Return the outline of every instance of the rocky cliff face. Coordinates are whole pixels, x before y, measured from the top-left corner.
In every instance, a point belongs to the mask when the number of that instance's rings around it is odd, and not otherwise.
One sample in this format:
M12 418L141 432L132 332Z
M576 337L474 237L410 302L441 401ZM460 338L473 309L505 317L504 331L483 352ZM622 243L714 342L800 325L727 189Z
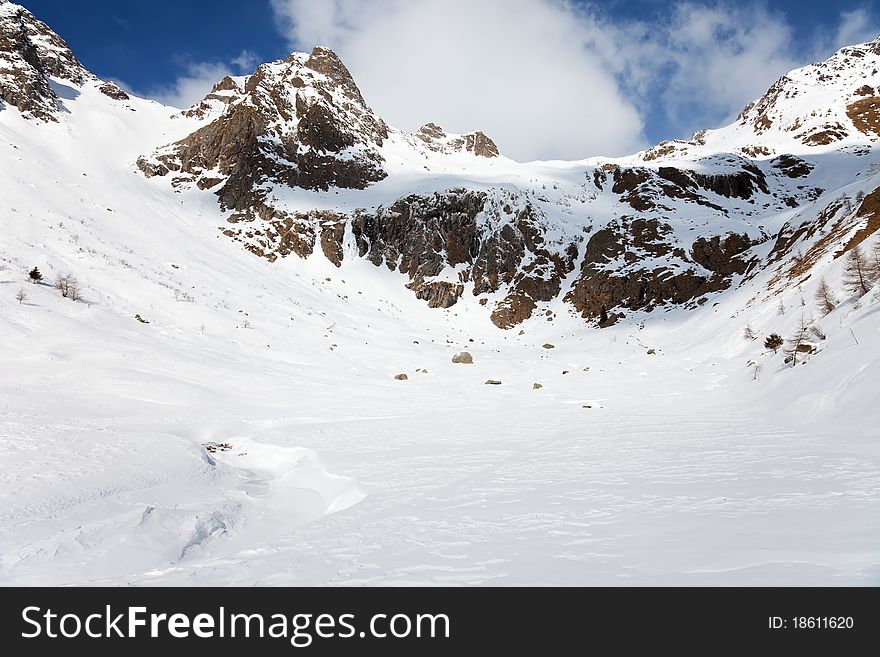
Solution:
M560 241L554 244L547 244L544 218L535 206L519 198L457 189L427 197L412 196L398 201L390 207L374 213L360 212L351 222L360 257L366 257L377 266L386 266L407 275L410 280L408 287L432 307L448 308L456 304L468 288L475 297L502 293L490 319L499 327L510 328L530 318L539 301L551 301L559 295L563 278L573 270L577 251L576 245Z

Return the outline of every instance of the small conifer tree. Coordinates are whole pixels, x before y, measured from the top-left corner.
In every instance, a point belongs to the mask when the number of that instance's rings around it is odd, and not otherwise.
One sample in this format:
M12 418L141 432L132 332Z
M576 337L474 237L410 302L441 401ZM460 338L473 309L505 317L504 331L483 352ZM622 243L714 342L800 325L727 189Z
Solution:
M785 340L779 335L774 333L767 337L765 341L764 345L766 349L771 350L775 353L778 353L778 350L785 344Z

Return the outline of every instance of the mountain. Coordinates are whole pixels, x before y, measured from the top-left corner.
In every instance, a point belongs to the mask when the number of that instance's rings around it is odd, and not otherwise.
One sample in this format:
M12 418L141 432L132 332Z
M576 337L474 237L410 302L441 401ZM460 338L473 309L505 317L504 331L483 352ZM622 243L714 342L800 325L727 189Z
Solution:
M203 101L183 111L129 94L85 69L61 37L19 5L0 0L0 463L0 584L201 585L274 584L870 584L878 582L880 461L876 447L876 373L880 360L877 274L880 180L875 111L880 93L878 42L845 48L830 59L788 74L730 125L620 158L593 157L576 162L514 162L482 131L452 135L434 122L411 134L384 122L338 56L323 47L260 66L252 75L221 79ZM864 285L852 277L854 248L859 246ZM784 341L778 353L763 344L774 333Z
M389 127L368 107L347 69L333 53L323 48L263 66L252 76L222 81L201 104L185 113L200 119L204 125L184 139L138 161L146 176L173 176L173 184L216 190L222 208L229 212L227 234L263 257L309 256L318 248L338 267L346 255L343 240L349 234L356 256L407 275L409 288L433 307L450 308L467 295L478 299L495 325L508 330L547 310L545 305L560 297L585 318L607 326L629 314L677 305L694 307L770 264L757 255L762 245L792 229L783 219L792 210L832 202L825 197L853 179L837 177L827 189L827 177L840 169L854 176L877 137L877 44L844 49L827 62L792 72L743 112L737 123L721 130L700 132L691 142L665 142L632 158L593 160L564 164L519 164L501 157L494 143L482 133L451 137L430 123L414 136ZM362 194L339 194L340 190L368 190ZM311 193L290 195L296 187Z
M868 161L878 125L878 43L842 49L828 61L789 73L746 109L736 123L720 130L699 132L690 142L666 142L630 158L523 164L506 159L486 134L449 135L431 122L414 135L389 127L367 104L349 71L333 52L323 48L260 66L254 75L222 79L202 102L171 120L191 124L184 137L137 157L137 165L147 178L168 178L172 189L196 189L217 195L228 226L222 232L264 258L310 257L317 250L338 267L346 257L359 257L403 274L415 295L435 308L451 308L469 296L485 307L487 317L506 330L548 311L547 305L560 298L587 320L607 326L631 314L676 306L694 307L792 253L787 235L799 229L784 219L794 210L822 216L836 194ZM85 70L62 39L17 4L3 4L2 36L6 63L0 88L5 102L35 120L54 121L83 88L95 88L115 102L131 100L122 91ZM757 255L770 240L777 244L769 259Z

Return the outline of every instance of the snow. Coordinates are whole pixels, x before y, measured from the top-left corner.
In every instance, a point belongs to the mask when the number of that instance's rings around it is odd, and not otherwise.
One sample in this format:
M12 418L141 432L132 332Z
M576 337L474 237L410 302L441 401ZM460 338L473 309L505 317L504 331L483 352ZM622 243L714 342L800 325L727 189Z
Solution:
M148 101L111 102L88 81L57 124L36 124L11 111L0 112L0 404L0 585L681 585L880 585L880 452L876 370L880 361L878 289L861 299L849 298L820 323L827 336L816 355L794 368L742 336L747 323L759 335L792 333L803 313L819 316L812 297L823 275L839 292L842 262L825 258L803 284L768 292L772 269L696 309L636 315L608 330L591 329L560 300L546 303L522 331L500 332L470 293L451 310L431 310L414 298L401 275L350 257L339 270L320 255L269 264L222 235L225 220L210 192L172 189L164 179L147 180L133 167L137 157L181 138L203 123ZM463 187L501 194L524 189L547 200L537 202L560 243L617 210L589 181L596 162L518 164L509 160L431 153L424 162L398 132L382 148L391 175L365 192L277 192L290 207L345 209L386 205L398 196ZM874 155L809 151L816 168L807 182L829 191L800 210L756 209L722 198L728 217L688 213L694 206L676 205L676 232L710 221L771 234L798 215L810 220L834 198L879 186ZM70 271L81 280L83 300L62 299L50 283ZM450 359L464 349L474 354L474 366L453 365ZM40 266L46 284L25 282L32 267Z

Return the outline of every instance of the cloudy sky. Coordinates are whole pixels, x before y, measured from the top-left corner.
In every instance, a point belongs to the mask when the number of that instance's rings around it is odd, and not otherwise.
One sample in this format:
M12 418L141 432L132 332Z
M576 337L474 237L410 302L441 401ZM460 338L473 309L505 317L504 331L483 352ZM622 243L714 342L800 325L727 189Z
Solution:
M146 2L18 0L65 37L85 64L100 76L119 81L132 91L182 107L198 101L222 75L251 73L259 62L283 58L288 52L325 44L338 52L352 71L368 102L391 124L411 131L432 120L453 133L481 129L495 139L505 154L521 160L623 155L663 139L687 137L698 129L723 125L788 69L825 58L843 45L871 40L880 34L880 0L820 2L789 0L751 2L635 0L327 0L153 0Z

